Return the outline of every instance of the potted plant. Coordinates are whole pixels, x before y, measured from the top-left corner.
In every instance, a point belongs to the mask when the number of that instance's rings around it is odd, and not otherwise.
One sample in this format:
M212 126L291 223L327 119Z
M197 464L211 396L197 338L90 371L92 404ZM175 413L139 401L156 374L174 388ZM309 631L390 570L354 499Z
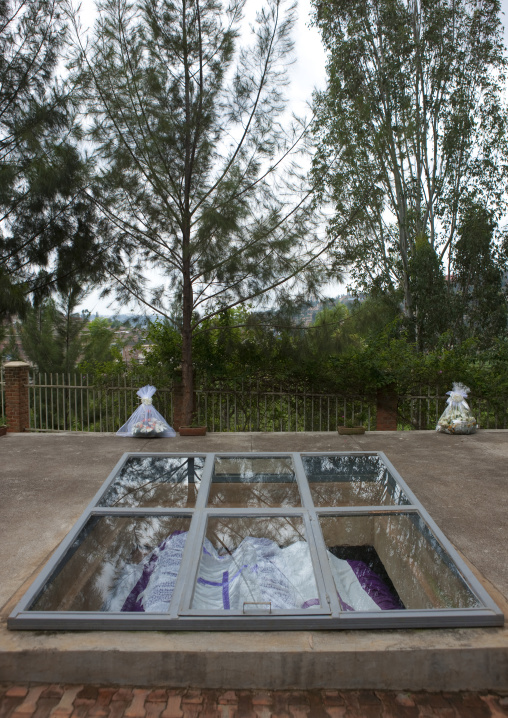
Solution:
M4 436L7 432L7 428L8 424L6 417L2 415L0 415L0 436Z
M194 418L190 425L182 426L178 429L180 436L205 436L207 432L207 426L200 423Z
M338 426L337 428L339 435L353 435L364 434L366 430L364 426L354 426L348 427L342 426Z
M341 417L344 421L344 425L336 427L339 435L355 435L364 434L366 430L364 426L359 422L355 424L350 420L344 420L345 417ZM359 421L361 421L363 417L359 417Z

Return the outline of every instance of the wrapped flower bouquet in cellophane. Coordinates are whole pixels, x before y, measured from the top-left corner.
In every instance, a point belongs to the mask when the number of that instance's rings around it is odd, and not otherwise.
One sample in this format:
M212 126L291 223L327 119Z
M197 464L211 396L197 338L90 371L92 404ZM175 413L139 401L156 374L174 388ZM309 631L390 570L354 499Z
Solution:
M439 420L436 429L437 431L452 434L472 434L476 432L477 426L476 420L472 414L466 400L468 394L470 389L461 383L454 383L452 391L447 392L448 396L446 408Z
M175 437L176 433L155 408L152 403L152 398L156 391L156 387L147 385L136 391L141 400L141 404L134 412L126 423L118 430L117 435L124 437L151 438L160 437Z

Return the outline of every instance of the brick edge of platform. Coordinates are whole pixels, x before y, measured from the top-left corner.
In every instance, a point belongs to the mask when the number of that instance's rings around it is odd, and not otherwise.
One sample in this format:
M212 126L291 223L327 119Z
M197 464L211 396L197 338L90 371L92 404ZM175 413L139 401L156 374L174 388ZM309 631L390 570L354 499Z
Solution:
M4 718L247 718L264 718L271 716L290 718L376 718L391 718L415 716L440 716L444 718L501 718L508 715L508 695L496 693L444 693L371 691L242 691L226 690L172 689L161 687L150 689L131 687L89 685L33 684L1 684L0 689L0 715Z

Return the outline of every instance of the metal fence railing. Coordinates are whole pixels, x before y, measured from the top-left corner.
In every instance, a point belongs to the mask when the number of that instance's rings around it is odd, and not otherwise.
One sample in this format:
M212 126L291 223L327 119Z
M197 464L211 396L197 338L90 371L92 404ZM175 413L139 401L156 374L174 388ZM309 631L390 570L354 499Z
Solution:
M313 393L280 387L262 387L258 384L242 383L238 384L196 388L195 397L197 423L206 424L210 431L225 432L272 431L335 431L338 425L362 424L369 430L375 427L375 399ZM145 377L141 382L121 375L102 384L92 383L87 374L43 374L31 373L29 382L30 431L74 431L107 432L116 431L140 404L136 392L140 385L147 382ZM158 387L154 399L154 405L171 424L173 415L174 389L155 378L150 380Z
M211 386L198 385L195 392L195 418L200 425L206 425L212 432L290 432L335 431L338 426L364 425L367 430L376 429L376 397L356 397L305 391L299 388L262 385L258 382L215 383ZM139 387L152 382L157 388L153 404L169 423L173 422L175 394L173 387L160 377L138 379L122 375L94 383L87 374L43 374L31 373L28 386L30 417L29 429L33 431L65 431L110 432L117 431L126 421L140 403L136 393ZM398 397L398 430L435 429L438 420L446 405L447 396L430 387L416 387L412 392ZM508 427L508 399L502 398L495 402L473 396L469 404L480 428L504 429ZM5 415L5 386L3 370L0 374L0 412Z
M263 388L256 384L242 384L241 386L231 387L198 388L196 392L196 418L198 423L206 425L211 431L226 432L278 432L335 431L338 426L360 424L371 430L374 426L376 407L375 398L346 397L339 395L309 392L281 387Z
M109 384L92 384L87 374L31 374L28 388L30 416L30 431L72 431L105 432L117 431L141 403L136 394L140 384L124 376L115 377ZM163 416L171 417L173 413L173 403L172 388L158 388L153 404Z
M438 421L446 406L448 395L440 394L438 388L424 387L417 387L411 394L398 396L398 428L402 430L407 429L416 429L431 430L435 429ZM496 401L474 396L467 401L473 415L476 419L479 428L490 429L506 429L508 425L508 398L502 396Z

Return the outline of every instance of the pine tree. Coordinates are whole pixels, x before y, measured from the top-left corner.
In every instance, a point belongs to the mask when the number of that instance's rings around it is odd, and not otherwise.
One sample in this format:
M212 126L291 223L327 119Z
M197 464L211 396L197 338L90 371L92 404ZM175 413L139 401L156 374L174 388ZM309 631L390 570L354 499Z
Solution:
M488 346L495 339L506 335L507 325L507 307L506 296L502 288L502 273L494 242L494 235L496 227L492 212L476 202L470 202L466 208L459 229L459 239L457 243L453 261L454 275L454 285L456 289L457 309L456 335L460 341L470 337L477 337L483 346Z
M312 189L294 164L308 128L296 122L285 132L281 120L285 107L286 66L292 50L290 34L295 15L295 7L273 0L259 7L251 29L252 44L239 46L244 0L234 0L226 6L219 0L105 0L99 4L99 18L91 48L83 47L77 64L86 110L94 120L91 135L103 181L93 198L104 216L116 227L116 246L128 262L128 273L110 273L120 297L131 302L133 297L170 319L176 317L182 340L183 421L191 420L193 388L193 341L205 321L245 302L260 303L265 295L277 300L285 291L312 293L317 288L326 246L315 233ZM146 277L156 268L167 280L150 295L146 290Z
M71 373L75 371L78 362L82 354L84 341L83 332L88 320L88 315L76 313L76 308L82 301L84 294L83 290L75 286L66 294L60 295L56 298L48 298L35 307L29 309L25 318L20 324L20 334L23 348L30 361L37 366L38 371L42 373Z
M67 291L78 273L100 277L99 266L105 254L95 235L96 210L82 189L90 182L89 169L79 146L79 134L70 89L59 81L57 75L58 63L63 61L67 32L63 4L57 0L1 0L0 6L0 316L23 313L30 295L39 299L58 289Z

